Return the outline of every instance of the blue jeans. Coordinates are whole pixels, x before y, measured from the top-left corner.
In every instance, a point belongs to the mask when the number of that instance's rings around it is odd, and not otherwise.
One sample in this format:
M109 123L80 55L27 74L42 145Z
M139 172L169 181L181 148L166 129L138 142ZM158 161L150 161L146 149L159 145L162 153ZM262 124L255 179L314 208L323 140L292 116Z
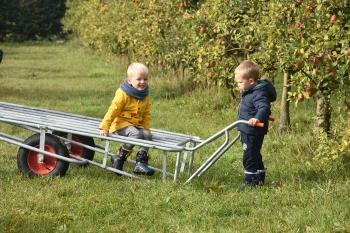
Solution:
M114 132L121 136L124 136L133 138L138 139L142 139L152 141L152 134L148 131L145 129L141 128L137 128L133 126L129 126L125 127ZM123 146L124 149L128 150L132 150L135 145L129 144L130 143L125 143ZM142 146L140 146L140 151L142 150L148 152L149 148Z
M262 156L260 152L263 143L264 137L264 135L249 135L242 132L241 133L241 140L243 148L243 163L244 169L248 172L256 172L259 170L264 170L264 165L262 160Z

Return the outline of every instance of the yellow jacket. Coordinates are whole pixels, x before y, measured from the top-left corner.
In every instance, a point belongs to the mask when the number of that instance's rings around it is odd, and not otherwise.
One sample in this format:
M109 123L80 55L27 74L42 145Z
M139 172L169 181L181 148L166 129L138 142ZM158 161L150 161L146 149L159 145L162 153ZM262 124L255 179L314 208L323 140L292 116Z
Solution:
M138 128L144 128L150 132L150 112L151 108L150 95L148 95L142 100L137 99L132 97L123 91L122 89L118 88L116 92L113 100L99 127L112 133L127 126L134 126Z

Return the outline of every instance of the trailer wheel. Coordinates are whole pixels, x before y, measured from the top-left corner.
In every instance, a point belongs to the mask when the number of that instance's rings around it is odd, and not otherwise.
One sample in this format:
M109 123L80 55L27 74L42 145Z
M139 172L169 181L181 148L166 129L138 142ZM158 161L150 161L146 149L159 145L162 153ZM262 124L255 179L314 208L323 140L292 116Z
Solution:
M95 151L87 149L81 146L75 144L71 144L71 149L69 153L75 156L90 160L93 160L95 153ZM93 138L79 135L72 134L72 140L95 148L95 144ZM68 137L68 133L55 131L54 130L53 134L66 138ZM82 164L70 163L70 166L75 167L82 166L80 167L85 167L89 165L88 163L84 164Z
M17 158L17 164L19 169L21 173L29 175L31 177L42 175L45 176L64 176L69 167L69 162L64 161L44 154L44 162L39 164L39 153L22 147L20 147L18 151ZM51 134L46 134L45 139L45 145L44 150L51 153L63 156L69 158L69 153L66 147L62 141L58 138ZM27 138L24 142L24 144L40 149L40 133L31 136Z

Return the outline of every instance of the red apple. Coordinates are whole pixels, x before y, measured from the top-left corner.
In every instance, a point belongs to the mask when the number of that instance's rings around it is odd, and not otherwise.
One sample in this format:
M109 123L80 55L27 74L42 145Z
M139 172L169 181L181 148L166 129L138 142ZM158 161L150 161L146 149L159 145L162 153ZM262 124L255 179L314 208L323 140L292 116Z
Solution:
M162 65L163 64L162 60L158 60L157 64L158 62L158 65Z
M214 62L210 62L210 67L215 67L216 63L213 61Z
M209 79L213 77L213 74L212 73L208 73L207 76Z
M313 63L318 63L319 62L319 58L317 57L313 57L312 60Z
M301 0L295 0L295 1L297 5L301 5Z
M304 100L304 95L302 94L298 94L297 101L300 102Z
M205 27L201 27L200 29L200 33L204 34L206 32L206 28Z
M305 94L309 97L313 96L312 95L312 92L310 91L306 91Z
M102 3L101 2L100 7L104 7L104 4Z
M336 71L334 70L333 70L329 73L333 76L337 75L336 74Z
M335 23L337 19L337 15L333 14L335 15L332 15L330 21L332 22L330 23Z
M306 91L310 91L311 89L311 82L309 81L308 80L305 84L305 89Z
M313 69L313 74L315 74L316 75L318 71L318 69L316 68Z
M180 7L184 7L185 6L184 2L181 2L180 5Z
M349 104L348 106L347 102L344 102L343 109L344 111L348 111L349 109Z
M210 67L210 63L208 62L204 65L209 68Z
M307 4L306 9L308 11L310 11L314 8L312 6L308 5Z
M149 28L148 31L150 33L154 30L151 28Z
M302 63L301 62L297 62L293 65L298 69L300 69L302 65Z
M221 43L222 45L226 45L228 43L226 41L222 41Z
M302 25L298 22L296 22L294 26L296 28L300 28L301 26Z
M249 44L249 40L246 39L244 42L245 45L248 45Z
M345 56L348 56L349 52L347 48L344 52Z

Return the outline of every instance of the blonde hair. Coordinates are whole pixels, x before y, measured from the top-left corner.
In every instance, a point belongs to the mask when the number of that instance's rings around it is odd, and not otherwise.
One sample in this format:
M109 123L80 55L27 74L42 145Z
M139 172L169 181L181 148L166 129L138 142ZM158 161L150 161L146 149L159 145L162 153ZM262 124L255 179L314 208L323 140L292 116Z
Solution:
M235 69L234 74L241 74L243 79L250 79L250 78L256 81L258 80L260 76L259 71L259 66L254 62L249 60L245 60Z
M143 73L147 75L148 75L148 69L144 64L135 62L136 63L131 63L128 68L127 71L127 75L130 76L131 74L138 73Z

